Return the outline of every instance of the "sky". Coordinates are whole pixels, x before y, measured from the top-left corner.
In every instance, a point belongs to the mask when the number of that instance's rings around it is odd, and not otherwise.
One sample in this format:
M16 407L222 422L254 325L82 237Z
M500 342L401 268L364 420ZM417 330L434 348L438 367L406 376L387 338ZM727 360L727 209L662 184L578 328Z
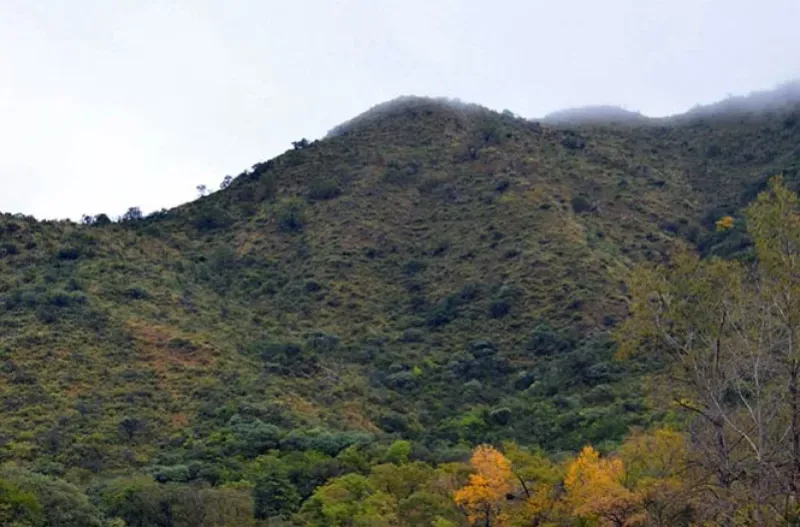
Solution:
M534 118L560 109L593 104L613 104L654 117L673 114L732 95L742 95L800 77L800 41L797 37L799 0L513 0L302 0L0 0L0 211L33 215L41 219L79 218L83 213L117 216L133 205L147 212L193 200L199 183L215 189L226 174L234 175L291 147L292 140L321 138L329 129L378 103L403 95L447 96Z

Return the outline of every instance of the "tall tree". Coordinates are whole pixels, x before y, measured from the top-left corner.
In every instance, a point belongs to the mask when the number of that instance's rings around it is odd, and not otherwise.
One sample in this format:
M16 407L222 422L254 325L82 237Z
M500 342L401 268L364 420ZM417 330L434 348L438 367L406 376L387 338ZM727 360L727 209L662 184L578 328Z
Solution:
M472 526L499 527L507 524L507 516L504 512L503 507L512 489L512 482L514 478L511 468L511 462L499 451L489 445L482 445L476 448L470 461L475 473L470 475L468 484L454 493L456 503L465 513Z
M705 510L711 520L727 525L741 520L760 526L797 519L800 494L800 354L797 343L800 320L800 215L797 196L777 178L746 212L748 230L755 242L754 262L702 260L687 252L677 255L670 266L636 268L630 280L630 317L618 332L622 353L649 353L669 357L672 398L676 404L692 415L692 464L707 493ZM732 221L719 221L719 229L731 229Z

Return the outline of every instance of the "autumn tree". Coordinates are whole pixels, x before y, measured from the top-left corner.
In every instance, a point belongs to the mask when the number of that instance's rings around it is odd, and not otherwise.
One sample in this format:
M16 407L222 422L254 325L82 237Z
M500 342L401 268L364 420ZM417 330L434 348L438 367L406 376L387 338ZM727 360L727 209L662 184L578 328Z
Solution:
M583 518L596 518L608 525L619 527L631 525L641 518L640 501L639 497L624 485L625 474L623 461L619 457L601 458L598 452L590 446L586 446L579 455L568 467L563 483L567 494L566 499L575 516Z
M475 473L471 474L467 485L455 492L454 497L456 504L462 509L472 526L499 527L507 524L507 515L504 511L504 506L513 488L512 483L514 478L511 468L511 462L499 451L489 445L481 445L475 449L470 461Z

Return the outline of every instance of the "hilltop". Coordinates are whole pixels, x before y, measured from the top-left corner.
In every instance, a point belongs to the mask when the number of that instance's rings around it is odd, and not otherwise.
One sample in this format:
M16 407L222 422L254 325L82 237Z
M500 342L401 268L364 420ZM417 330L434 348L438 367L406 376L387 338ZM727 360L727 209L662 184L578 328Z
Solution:
M634 112L615 106L601 105L599 106L590 106L566 109L551 113L545 116L542 120L543 122L554 125L575 125L625 123L634 123L643 124L647 122L648 118L638 112Z
M666 261L681 246L724 256L747 254L750 241L739 231L716 233L713 223L724 214L736 215L777 172L794 188L800 181L800 107L787 103L778 111L725 118L688 118L684 120L561 125L533 122L472 105L435 99L407 98L375 108L334 130L323 141L298 142L294 149L243 172L220 191L175 209L116 223L39 222L23 216L0 216L0 459L17 461L79 483L131 469L164 475L165 467L194 467L186 478L236 482L245 462L276 448L284 454L315 451L330 459L352 445L385 444L400 438L414 440L416 458L433 461L464 459L471 445L508 439L554 452L619 441L629 428L659 421L665 414L645 401L641 383L660 366L653 361L616 362L608 331L627 315L624 279L633 263Z

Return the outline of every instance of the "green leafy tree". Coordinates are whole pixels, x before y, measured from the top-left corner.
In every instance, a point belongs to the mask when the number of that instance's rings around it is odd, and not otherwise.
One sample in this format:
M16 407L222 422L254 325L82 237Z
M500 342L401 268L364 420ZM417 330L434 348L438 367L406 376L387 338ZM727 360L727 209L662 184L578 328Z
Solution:
M384 460L390 463L401 464L407 462L412 450L412 446L410 442L405 440L396 440L388 448L384 456Z
M381 526L398 525L397 508L396 500L390 495L375 488L374 484L365 476L358 474L348 474L333 480L317 490L301 509L300 517L307 525L320 527Z
M43 508L41 504L33 493L24 491L10 482L0 478L0 525L12 527L38 527L44 525L45 517Z
M73 485L63 480L48 476L31 472L17 467L4 467L1 473L6 480L19 489L27 502L32 504L29 510L42 512L45 525L64 527L100 527L102 523L102 515L90 502L87 495ZM30 502L32 496L34 501Z
M291 482L285 469L262 474L257 477L253 491L254 517L258 519L266 519L274 517L282 517L287 518L297 510L301 501L301 497L296 488Z

